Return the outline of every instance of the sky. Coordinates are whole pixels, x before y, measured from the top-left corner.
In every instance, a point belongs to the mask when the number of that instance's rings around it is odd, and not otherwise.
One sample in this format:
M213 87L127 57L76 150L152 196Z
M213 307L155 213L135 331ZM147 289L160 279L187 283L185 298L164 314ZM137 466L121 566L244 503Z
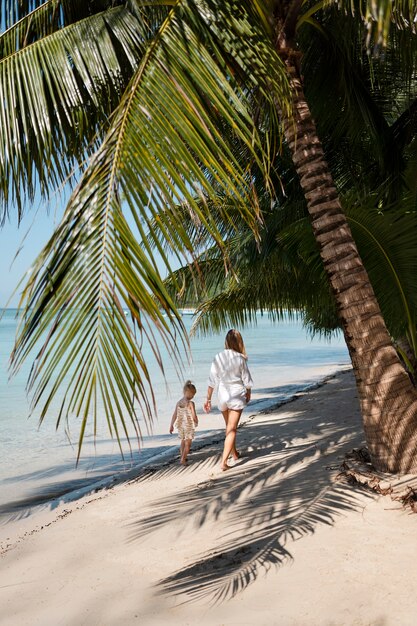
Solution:
M5 306L13 308L18 306L19 298L19 292L12 295L18 285L52 234L56 225L62 214L64 205L68 198L63 195L60 209L55 202L52 208L37 203L31 208L27 209L21 224L17 226L17 211L10 210L10 217L0 229L0 312ZM178 266L178 261L171 256L170 261L174 270ZM156 261L162 274L167 274L162 262Z
M18 293L8 302L20 280L25 274L53 232L56 221L55 210L49 210L49 215L46 207L36 207L28 209L19 227L17 223L17 211L10 210L10 217L0 230L0 308L17 306L19 298Z

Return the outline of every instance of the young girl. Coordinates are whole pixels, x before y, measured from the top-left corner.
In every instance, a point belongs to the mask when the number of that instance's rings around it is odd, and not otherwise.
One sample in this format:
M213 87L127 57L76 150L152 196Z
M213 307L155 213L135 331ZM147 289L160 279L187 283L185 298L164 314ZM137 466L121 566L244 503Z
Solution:
M187 380L183 389L183 397L177 403L172 418L169 431L172 435L175 423L178 431L178 435L181 441L180 451L181 455L181 465L187 465L187 457L190 450L192 441L194 437L195 428L198 424L198 420L195 409L195 405L192 400L196 393L196 388L190 380Z

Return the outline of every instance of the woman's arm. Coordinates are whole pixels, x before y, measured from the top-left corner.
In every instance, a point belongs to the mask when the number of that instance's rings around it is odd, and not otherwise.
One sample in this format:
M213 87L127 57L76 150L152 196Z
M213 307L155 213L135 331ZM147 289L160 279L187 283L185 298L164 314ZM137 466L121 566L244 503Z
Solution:
M253 381L248 367L246 359L244 359L242 363L242 367L241 374L243 384L246 389L245 395L246 403L249 403L251 398L251 389L253 385Z
M243 384L246 388L247 389L249 389L253 387L253 381L245 358L242 358L241 371L241 376Z
M217 359L217 355L211 365L210 373L208 381L207 395L206 400L203 406L205 413L209 413L211 409L211 400L214 389L217 383L219 377L219 373Z
M207 395L206 400L203 406L205 412L208 413L210 412L211 408L211 400L214 389L214 388L209 385L207 391Z
M212 362L209 375L208 382L209 388L210 388L214 389L218 381L219 377L219 371L217 355Z

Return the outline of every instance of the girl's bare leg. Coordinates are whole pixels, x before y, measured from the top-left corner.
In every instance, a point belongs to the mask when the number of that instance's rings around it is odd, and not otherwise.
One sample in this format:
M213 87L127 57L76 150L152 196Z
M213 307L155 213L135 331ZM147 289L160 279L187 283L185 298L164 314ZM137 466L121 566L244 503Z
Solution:
M182 465L186 465L187 461L187 457L191 447L191 443L192 441L191 439L187 439L184 441L184 445L182 454L181 459L181 463Z
M181 439L180 450L180 457L181 463L184 454L185 440Z
M235 445L237 428L242 411L238 410L240 411L229 409L226 430L226 435L224 443L224 447L221 466L222 470L226 470L230 468L227 463L228 458L232 451L236 451Z
M226 430L226 434L227 432L228 421L229 415L229 409L224 410L226 411L222 411L222 414L224 418L225 422ZM241 456L237 450L235 445L234 445L232 450L231 453L235 461L236 460Z

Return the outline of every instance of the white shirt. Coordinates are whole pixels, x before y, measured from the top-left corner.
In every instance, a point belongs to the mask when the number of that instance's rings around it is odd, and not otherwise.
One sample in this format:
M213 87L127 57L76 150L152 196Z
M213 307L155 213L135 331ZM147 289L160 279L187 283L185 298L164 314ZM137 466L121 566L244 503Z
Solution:
M212 363L210 373L208 384L210 387L215 388L217 384L228 386L235 385L243 386L250 389L253 385L252 378L247 365L247 359L240 353L230 349L226 349L215 356Z

